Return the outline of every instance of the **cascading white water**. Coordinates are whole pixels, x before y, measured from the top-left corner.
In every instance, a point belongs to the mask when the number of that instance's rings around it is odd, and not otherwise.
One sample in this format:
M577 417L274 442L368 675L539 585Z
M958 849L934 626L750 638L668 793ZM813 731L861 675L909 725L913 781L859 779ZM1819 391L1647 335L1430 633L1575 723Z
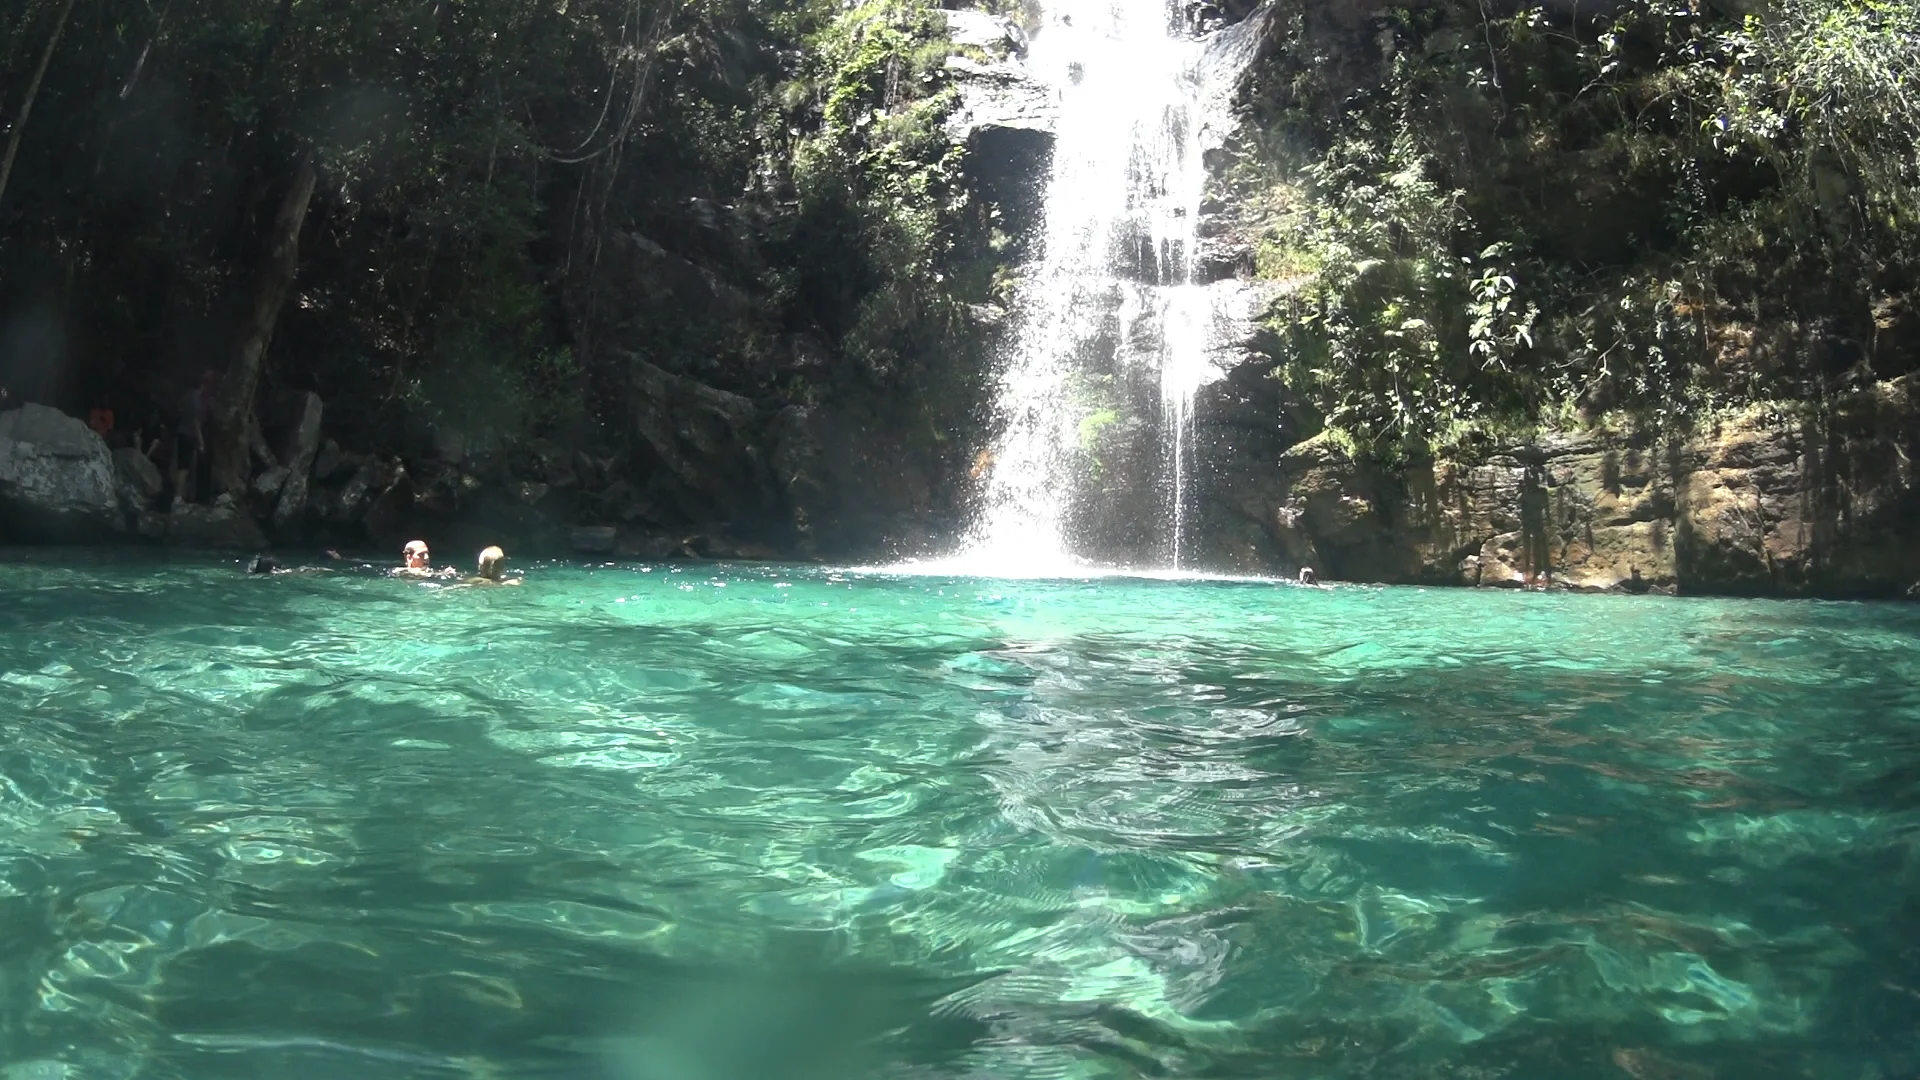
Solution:
M1015 328L997 396L1004 430L994 450L981 519L959 562L983 574L1042 574L1083 568L1067 530L1066 510L1077 482L1073 452L1088 410L1074 402L1074 377L1088 364L1088 351L1117 347L1131 362L1156 364L1171 477L1166 544L1175 570L1181 565L1194 393L1217 374L1207 355L1217 300L1196 275L1197 232L1207 174L1202 154L1224 135L1233 88L1252 56L1258 36L1245 23L1200 40L1179 33L1169 0L1051 0L1032 42L1028 65L1060 95L1055 146L1047 188L1041 254L1026 276L1015 311Z

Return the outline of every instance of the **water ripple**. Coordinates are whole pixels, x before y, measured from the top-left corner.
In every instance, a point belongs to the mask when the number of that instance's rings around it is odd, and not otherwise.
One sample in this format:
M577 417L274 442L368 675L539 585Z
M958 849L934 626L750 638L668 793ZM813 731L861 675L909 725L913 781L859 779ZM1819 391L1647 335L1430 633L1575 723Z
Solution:
M1300 588L1241 581L982 581L762 567L535 567L521 590L438 589L361 570L249 579L225 562L101 560L74 554L18 558L0 588L0 1009L0 1080L364 1076L722 1080L735 1077L1898 1076L1920 1071L1920 616L1907 607Z

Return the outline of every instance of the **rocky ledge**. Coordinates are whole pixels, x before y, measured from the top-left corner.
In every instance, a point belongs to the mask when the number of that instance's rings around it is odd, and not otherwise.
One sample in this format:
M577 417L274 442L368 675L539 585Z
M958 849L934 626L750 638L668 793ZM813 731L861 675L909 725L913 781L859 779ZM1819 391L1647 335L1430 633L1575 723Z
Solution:
M1495 450L1474 462L1416 461L1392 470L1362 465L1323 437L1287 449L1275 467L1248 470L1224 483L1217 505L1216 558L1223 563L1263 572L1312 564L1325 576L1357 581L1747 595L1886 596L1907 594L1920 580L1920 507L1912 461L1920 436L1920 395L1906 378L1873 385L1820 411L1747 411L1683 436L1658 437L1601 429L1553 434Z
M200 502L178 500L157 463L131 445L113 448L82 421L36 403L0 414L0 542L96 542L118 538L191 547L258 550L274 546L393 546L417 536L448 550L502 543L517 553L547 555L571 552L653 558L882 558L929 553L953 527L954 510L940 501L934 463L898 441L862 433L871 426L831 409L795 406L768 411L741 397L629 358L635 378L625 447L595 453L539 440L482 453L445 434L411 454L348 449L326 434L322 401L310 392L265 410L251 440L252 468L247 491Z

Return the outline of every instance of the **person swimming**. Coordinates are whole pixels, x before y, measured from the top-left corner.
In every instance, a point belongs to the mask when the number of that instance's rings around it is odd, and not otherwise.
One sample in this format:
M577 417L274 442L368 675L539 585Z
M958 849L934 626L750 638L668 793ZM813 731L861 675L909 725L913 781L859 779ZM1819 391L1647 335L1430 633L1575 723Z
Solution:
M502 548L494 544L482 550L478 556L475 583L512 584L519 585L521 578L506 579L506 557Z
M401 576L433 577L448 576L454 572L451 567L436 571L430 564L430 548L424 540L410 540L402 549L404 566L392 570L393 574Z

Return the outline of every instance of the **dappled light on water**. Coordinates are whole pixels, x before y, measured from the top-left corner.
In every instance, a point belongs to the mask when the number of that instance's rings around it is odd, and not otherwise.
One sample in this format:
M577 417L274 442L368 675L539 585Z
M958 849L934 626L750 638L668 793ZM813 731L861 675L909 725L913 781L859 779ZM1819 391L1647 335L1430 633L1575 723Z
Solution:
M750 565L532 565L522 588L455 588L358 571L246 577L234 563L43 557L7 564L0 588L0 1075L7 1079L532 1077L632 1080L857 1080L861 1078L1902 1076L1919 1069L1920 613L1906 606L1670 600L1120 577L1019 580Z

